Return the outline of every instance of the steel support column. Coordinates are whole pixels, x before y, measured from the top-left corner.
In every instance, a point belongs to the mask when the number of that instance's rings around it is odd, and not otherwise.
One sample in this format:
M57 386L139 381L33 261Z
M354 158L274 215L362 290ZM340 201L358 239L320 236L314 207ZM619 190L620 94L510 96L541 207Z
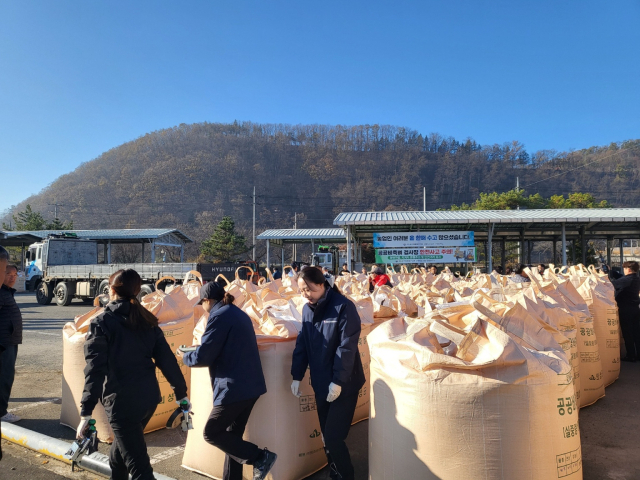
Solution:
M624 262L624 249L623 244L624 240L623 239L619 239L620 259L620 273L624 275L623 268L622 266Z
M347 257L346 256L347 263L349 270L352 270L351 259L352 259L351 252L351 240L352 242L351 233L351 227L347 225L347 230L346 234L347 240L347 249L346 253Z
M607 263L607 265L611 266L611 251L613 239L611 238L607 238L606 243Z
M270 256L270 240L266 240L266 262L267 268L271 269Z
M531 265L532 251L532 249L533 241L529 240L528 242L527 240L527 264Z
M284 277L285 271L284 273L285 261L285 252L284 243L281 250L281 262L282 274Z
M524 231L523 229L520 233L519 248L519 263L525 263L525 256L524 247L525 249L524 240Z
M554 238L553 243L552 262L554 265L557 264L557 239Z
M155 250L155 241L152 241L151 244L151 263L155 263L156 259L155 258L156 253Z
M141 259L142 257L141 263L145 263L145 245L144 241L142 241L141 246Z
M180 248L180 262L183 263L184 263L184 246L183 244Z
M580 239L582 254L582 264L586 266L587 260L587 252L586 235L586 231L585 226L581 227L580 235Z
M504 238L501 241L501 265L503 270L503 274L504 274L506 267L506 242Z
M562 222L562 265L567 265L567 255L566 248L567 250L566 239L566 224Z
M487 253L488 257L487 269L487 273L491 273L493 269L492 254L493 233L494 229L494 224L490 223L488 227Z
M108 241L107 252L107 263L110 264L111 264L111 240Z

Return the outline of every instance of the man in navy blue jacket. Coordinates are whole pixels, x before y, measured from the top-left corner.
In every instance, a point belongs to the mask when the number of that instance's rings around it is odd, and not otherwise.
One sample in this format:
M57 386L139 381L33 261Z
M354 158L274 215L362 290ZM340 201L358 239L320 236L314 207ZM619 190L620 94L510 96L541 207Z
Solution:
M293 378L292 391L296 396L300 396L299 385L309 367L312 386L314 390L318 415L324 440L327 457L331 468L331 479L353 480L354 470L345 441L347 437L356 406L360 389L366 383L358 347L358 343L361 331L360 317L354 304L327 283L321 271L315 267L308 267L299 274L298 283L301 293L310 302L303 307L302 329L297 339L293 355L291 373Z
M254 465L253 475L254 480L263 480L275 463L277 455L267 449L261 450L254 444L243 440L244 431L253 407L260 396L267 392L260 360L256 337L253 328L251 319L233 304L234 297L224 291L223 287L216 282L209 282L201 288L200 302L209 314L208 322L199 346L195 350L183 354L183 363L190 367L208 367L214 392L214 406L204 429L204 439L226 453L223 480L242 480L242 464ZM182 355L182 351L178 350L178 355Z

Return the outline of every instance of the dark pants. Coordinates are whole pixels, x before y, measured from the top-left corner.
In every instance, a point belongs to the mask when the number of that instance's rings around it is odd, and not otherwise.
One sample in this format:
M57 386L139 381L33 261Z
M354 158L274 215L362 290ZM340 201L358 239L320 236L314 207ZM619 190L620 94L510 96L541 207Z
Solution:
M634 359L640 359L640 309L636 308L632 309L619 309L620 325L622 334L625 344L627 358Z
M316 397L317 410L321 429L323 435L328 462L332 469L332 478L340 478L344 480L354 480L354 470L345 441L348 435L358 399L358 392L348 395L340 395L334 402L327 402L325 398ZM335 476L336 471L340 476Z
M213 445L226 453L223 476L223 480L242 480L243 463L251 465L258 459L262 452L256 445L243 440L244 431L253 407L258 398L226 405L214 406L204 429L204 438L209 444Z
M1 358L0 363L1 364L0 371L0 417L5 415L7 412L8 405L15 376L15 367L18 350L18 345L8 345L3 353L0 354Z
M152 417L158 405L154 405L144 416L141 420L123 421L116 421L110 422L115 438L111 446L109 457L109 464L112 472L110 480L128 480L130 473L133 480L154 480L153 470L151 466L143 433L145 427Z

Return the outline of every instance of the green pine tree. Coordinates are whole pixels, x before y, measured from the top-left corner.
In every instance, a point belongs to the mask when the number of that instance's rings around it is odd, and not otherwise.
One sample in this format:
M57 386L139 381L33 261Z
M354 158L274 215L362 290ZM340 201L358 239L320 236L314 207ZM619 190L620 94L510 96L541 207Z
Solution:
M250 250L246 245L246 240L244 236L235 233L235 224L230 216L224 216L220 222L216 226L211 236L202 242L200 249L202 254L213 259L213 261L222 262L227 262Z
M57 218L54 219L54 220L47 223L46 228L48 230L73 230L73 221L71 221L64 223Z
M27 231L42 230L46 228L47 223L41 213L33 211L30 204L27 204L25 211L24 211L12 216L15 223L15 230L20 231Z

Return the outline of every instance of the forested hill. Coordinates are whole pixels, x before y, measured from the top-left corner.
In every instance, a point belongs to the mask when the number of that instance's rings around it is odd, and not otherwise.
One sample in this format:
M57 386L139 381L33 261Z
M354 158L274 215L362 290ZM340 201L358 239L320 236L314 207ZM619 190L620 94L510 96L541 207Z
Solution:
M580 191L593 194L598 200L605 199L617 207L640 205L640 139L572 152L541 151L529 154L519 142L482 146L472 140L460 141L435 134L424 135L409 129L391 126L372 126L280 125L245 123L224 124L198 123L157 131L112 149L59 178L40 193L17 204L13 211L23 211L26 204L50 218L51 204L59 204L58 215L62 221L73 220L75 228L106 228L179 227L198 240L207 235L224 214L232 216L241 230L248 233L251 223L253 185L257 192L257 229L292 227L296 211L299 227L330 226L335 215L341 211L422 209L422 189L426 186L428 211L475 200L480 192L504 191L514 189L517 177L527 193L539 193L544 196Z

